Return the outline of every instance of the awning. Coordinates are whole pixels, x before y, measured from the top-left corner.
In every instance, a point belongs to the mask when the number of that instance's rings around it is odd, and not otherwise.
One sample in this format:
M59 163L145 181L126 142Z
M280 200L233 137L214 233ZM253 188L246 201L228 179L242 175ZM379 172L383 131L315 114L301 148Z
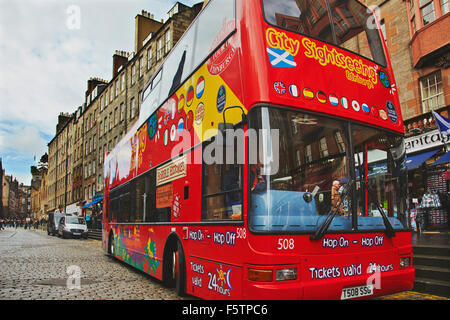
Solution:
M450 162L450 151L446 153L432 164L433 165L444 164Z
M103 196L102 194L100 195L95 196L92 202L85 205L80 208L83 208L89 207L91 206L102 201L103 200Z
M408 169L409 171L418 167L427 160L439 151L439 149L410 156L407 156L406 165Z

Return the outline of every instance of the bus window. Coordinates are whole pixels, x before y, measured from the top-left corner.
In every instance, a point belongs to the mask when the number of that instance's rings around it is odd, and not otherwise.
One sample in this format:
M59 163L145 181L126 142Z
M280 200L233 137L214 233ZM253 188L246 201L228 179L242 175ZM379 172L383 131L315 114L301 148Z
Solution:
M358 214L358 228L362 230L373 229L385 229L380 210L383 210L394 228L401 228L406 227L407 201L405 188L401 187L406 185L406 167L405 158L406 152L402 136L384 132L376 129L355 125L353 127L353 139L355 147L355 160L356 186L358 194L357 208Z
M120 223L127 222L135 222L135 189L134 191L135 185L133 181L129 183L116 189L110 192L110 202L109 207L111 211L110 215L112 220Z
M264 11L264 15L268 23L291 31L296 32L330 43L338 45L348 50L370 59L383 66L387 65L380 36L375 22L375 18L371 11L355 0L263 0ZM330 6L333 25L331 23L328 8Z
M263 158L258 160L258 164L250 164L249 186L251 198L250 203L250 227L257 231L314 231L331 210L337 210L337 215L330 226L329 230L351 230L352 226L349 198L342 195L341 202L337 197L338 190L333 191L337 181L343 187L349 182L349 169L348 152L349 148L348 129L346 122L324 117L274 108L261 108L251 111L249 116L251 128L258 131L262 129L279 130L279 142L266 143L259 137L258 146L270 145L274 150L257 151ZM271 162L264 159L269 152L272 158L278 152L278 165L271 164L272 170L264 170L262 164ZM268 121L270 128L264 123Z
M136 187L135 192L136 190L136 198L135 196L136 204L136 215L134 221L129 221L132 222L141 222L145 221L144 218L144 212L146 205L146 204L145 181L146 177L145 175L137 178L135 183Z
M381 65L386 66L386 61L379 33L375 23L375 18L368 9L357 1L353 0L330 0L331 7L337 44L345 48L362 56L370 59Z
M238 147L243 145L243 143L233 143L233 147L221 146L216 145L215 138L213 141L205 144L203 151L203 187L202 192L203 206L202 220L226 220L230 219L237 220L242 220L242 169L243 159L239 155L244 154L238 151Z

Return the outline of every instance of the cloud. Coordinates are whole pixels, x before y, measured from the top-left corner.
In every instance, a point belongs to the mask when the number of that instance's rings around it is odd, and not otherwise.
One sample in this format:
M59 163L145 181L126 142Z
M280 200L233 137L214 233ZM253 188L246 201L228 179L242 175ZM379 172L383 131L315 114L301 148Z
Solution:
M112 57L115 50L134 51L134 18L142 9L155 14L155 19L167 18L166 13L177 2L173 0L132 0L128 1L86 0L0 0L0 59L3 63L0 78L0 155L3 159L3 164L7 169L14 167L18 170L18 159L39 158L47 149L47 143L55 136L58 113L63 112L74 112L78 106L83 104L87 81L91 77L99 77L107 80L111 79ZM29 171L29 161L23 160L23 167L21 173ZM200 2L189 0L180 2L190 5ZM74 6L79 9L78 16L76 11L70 10ZM79 18L79 24L73 24L75 18ZM14 158L16 162L12 164L9 160Z

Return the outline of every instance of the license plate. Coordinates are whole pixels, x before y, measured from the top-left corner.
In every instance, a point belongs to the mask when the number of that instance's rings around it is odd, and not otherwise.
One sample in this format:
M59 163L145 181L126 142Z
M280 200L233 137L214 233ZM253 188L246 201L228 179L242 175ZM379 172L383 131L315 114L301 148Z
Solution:
M373 294L373 286L371 285L363 285L365 286L360 286L347 288L343 288L341 296L341 300L356 298L365 296L369 296Z
M81 235L81 233L73 233L73 235L77 236Z

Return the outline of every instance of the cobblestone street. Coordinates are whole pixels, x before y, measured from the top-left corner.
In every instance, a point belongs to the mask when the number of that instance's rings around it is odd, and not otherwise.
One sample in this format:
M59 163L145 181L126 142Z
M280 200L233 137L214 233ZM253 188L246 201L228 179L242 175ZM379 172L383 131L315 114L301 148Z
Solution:
M148 299L152 300L179 299L175 291L164 287L161 283L138 271L126 265L107 256L101 249L101 242L96 240L72 239L65 239L49 236L41 230L11 229L0 231L0 300L13 299L33 300L38 299L78 300L115 299ZM66 282L75 283L69 279L78 266L81 273L81 289L69 289Z
M137 300L141 299L152 300L180 300L174 290L165 288L160 282L135 269L108 256L102 251L100 241L79 239L65 239L49 236L43 230L29 230L9 228L0 232L0 300L18 299L29 300L100 300L125 299ZM449 300L442 297L408 291L398 294L376 298L378 300ZM67 287L68 279L70 284L75 283L69 279L77 267L81 272L81 278L80 289ZM194 296L186 299L196 299Z

